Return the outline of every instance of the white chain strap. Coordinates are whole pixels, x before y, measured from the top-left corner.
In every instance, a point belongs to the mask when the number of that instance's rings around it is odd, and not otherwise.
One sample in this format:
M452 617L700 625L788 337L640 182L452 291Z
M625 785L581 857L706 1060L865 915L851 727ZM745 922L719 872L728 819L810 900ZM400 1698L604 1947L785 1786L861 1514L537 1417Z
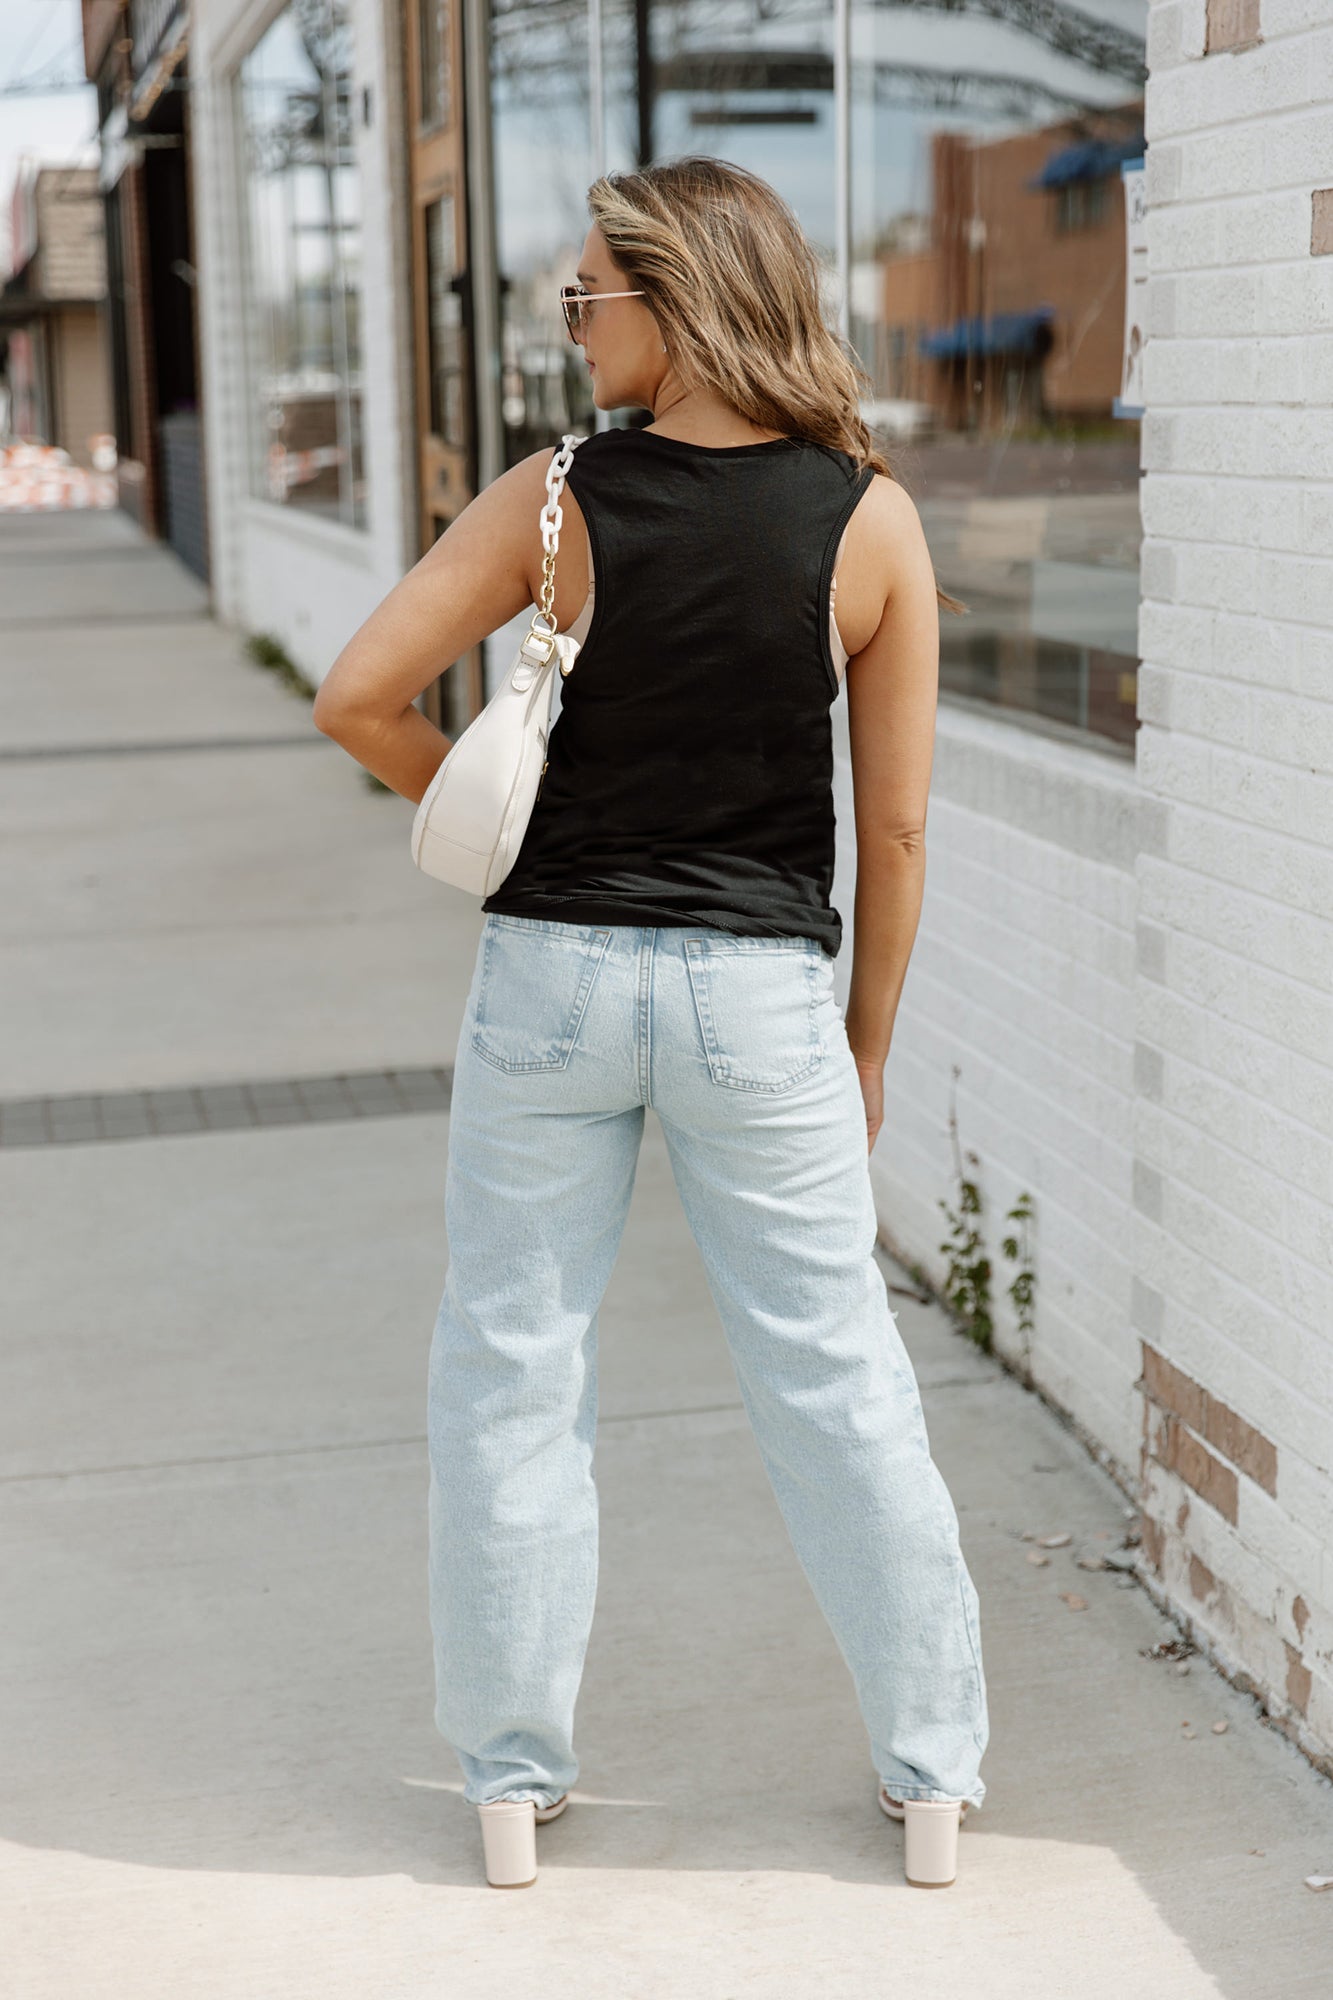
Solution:
M553 610L554 596L555 562L560 529L563 524L563 510L558 500L580 438L574 434L564 434L561 445L547 470L545 481L548 498L542 509L539 520L544 556L538 609L534 614L530 630L539 637L553 635L556 629ZM544 622L539 629L539 618Z

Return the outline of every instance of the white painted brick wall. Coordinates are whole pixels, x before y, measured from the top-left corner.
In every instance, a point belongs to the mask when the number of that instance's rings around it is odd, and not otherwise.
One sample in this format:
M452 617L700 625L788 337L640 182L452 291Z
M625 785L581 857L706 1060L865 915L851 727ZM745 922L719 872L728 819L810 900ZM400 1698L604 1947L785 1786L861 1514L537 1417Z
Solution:
M1150 1459L1146 1505L1162 1527L1165 1590L1226 1659L1254 1676L1282 1721L1318 1755L1333 1752L1333 773L1333 419L1330 412L1333 258L1310 255L1312 189L1333 184L1333 26L1325 0L1262 0L1259 44L1203 57L1203 0L1152 5L1154 66L1147 89L1150 305L1145 380L1139 785L1159 806L1160 836L1139 852L1134 1023L1141 1053L1133 1118L1135 1330L1276 1448L1275 1495L1241 1470L1235 1522ZM1202 1592L1189 1558L1208 1567ZM1304 1637L1290 1615L1303 1604Z
M1039 1305L1030 1358L1036 1382L1134 1480L1139 1449L1138 1351L1131 1325L1128 1238L1131 1215L1137 797L1132 762L1108 751L1041 735L1016 721L948 704L939 713L927 841L927 881L922 917L886 1072L886 1117L871 1163L883 1236L892 1249L940 1283L946 1262L938 1247L948 1228L937 1199L956 1200L948 1120L953 1064L960 1065L957 1102L961 1144L977 1153L994 1274L998 1348L1019 1355L1018 1328L1004 1292L1015 1269L999 1255L1005 1212L1025 1189L1035 1198ZM847 926L842 978L850 971L855 864L845 696L835 706L840 847L834 897Z
M1333 257L1310 254L1312 190L1333 185L1333 25L1328 0L1263 0L1258 45L1205 56L1205 0L1152 0L1146 101L1149 273L1142 498L1140 726L1133 764L942 700L928 828L926 898L886 1075L886 1120L871 1166L885 1242L941 1280L942 1196L954 1197L947 1125L951 1065L958 1062L961 1142L978 1153L998 1294L1011 1274L998 1252L1002 1213L1023 1188L1037 1203L1038 1300L1033 1377L1143 1500L1145 1579L1227 1671L1248 1678L1283 1729L1333 1771ZM1161 1415L1139 1370L1158 1355L1198 1391L1193 1434L1217 1480L1152 1455ZM855 867L845 699L837 703L840 851L835 894L850 946ZM1017 1353L1012 1313L1000 1309L996 1345Z

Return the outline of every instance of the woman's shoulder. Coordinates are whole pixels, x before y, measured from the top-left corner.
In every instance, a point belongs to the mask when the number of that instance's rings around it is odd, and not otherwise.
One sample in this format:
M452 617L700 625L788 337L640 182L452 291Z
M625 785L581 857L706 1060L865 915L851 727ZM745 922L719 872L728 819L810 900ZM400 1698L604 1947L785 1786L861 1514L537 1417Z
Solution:
M533 507L543 507L547 497L547 481L562 443L560 438L520 458L494 481L491 488L497 499L526 517ZM604 440L613 436L612 432L590 432L586 436L574 431L564 435L573 435L577 440L565 477L565 490L572 490L574 468L585 463L591 464L605 449Z
M835 467L849 485L860 483L867 490L872 482L865 476L873 469L869 461L844 447L831 444L821 439L799 439L809 453L825 460ZM875 472L874 477L888 484L895 483L886 475Z

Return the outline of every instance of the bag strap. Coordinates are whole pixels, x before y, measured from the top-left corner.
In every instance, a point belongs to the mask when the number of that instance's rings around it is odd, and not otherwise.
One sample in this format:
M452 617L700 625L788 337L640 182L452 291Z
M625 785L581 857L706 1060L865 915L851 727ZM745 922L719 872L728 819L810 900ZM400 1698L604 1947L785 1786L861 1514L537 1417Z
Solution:
M559 500L575 449L582 440L578 434L566 433L553 457L545 478L547 498L538 517L543 547L543 571L538 606L534 612L523 650L533 641L538 647L545 641L544 661L550 658L557 628L554 613L555 560L564 513Z

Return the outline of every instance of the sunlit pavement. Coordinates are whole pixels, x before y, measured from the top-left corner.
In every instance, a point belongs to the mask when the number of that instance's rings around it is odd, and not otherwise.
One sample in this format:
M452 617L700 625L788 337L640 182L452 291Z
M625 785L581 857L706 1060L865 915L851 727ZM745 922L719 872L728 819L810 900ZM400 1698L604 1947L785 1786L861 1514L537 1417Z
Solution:
M477 906L412 869L407 801L371 789L292 697L210 621L199 584L113 511L0 523L3 896L0 900L0 1210L8 1370L0 1502L6 1749L0 1815L5 1991L17 2000L495 2000L496 1995L867 2000L883 1994L1108 2000L1328 2000L1333 1899L1304 1880L1333 1870L1333 1790L1202 1659L1170 1657L1178 1633L1137 1584L1126 1500L1055 1417L961 1339L938 1309L895 1294L980 1595L991 1721L985 1808L962 1831L958 1882L940 1895L904 1885L901 1828L883 1818L848 1675L795 1559L748 1430L710 1297L651 1114L625 1241L601 1314L601 1590L579 1714L580 1779L570 1811L539 1831L539 1882L517 1893L488 1889L453 1754L433 1730L425 1588L424 1362L444 1271L445 1089L481 921ZM1066 1533L1042 1565L1034 1538Z

